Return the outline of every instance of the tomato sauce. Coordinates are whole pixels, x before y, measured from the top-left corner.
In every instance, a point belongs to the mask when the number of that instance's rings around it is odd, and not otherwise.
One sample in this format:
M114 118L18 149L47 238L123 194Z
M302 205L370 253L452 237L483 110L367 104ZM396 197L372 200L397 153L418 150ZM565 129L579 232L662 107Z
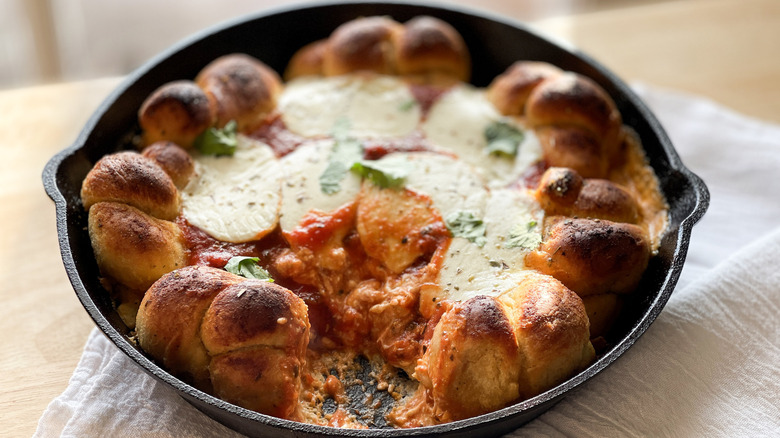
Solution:
M534 189L538 186L545 171L549 168L549 164L544 160L540 160L528 167L519 177L516 181L511 184L511 187L516 188Z
M410 84L410 90L415 99L420 105L422 112L422 118L425 119L433 104L440 99L442 95L449 91L450 87L435 86L428 84Z
M248 135L270 146L278 158L288 154L293 151L299 146L307 140L303 137L298 135L289 130L279 114L275 113L263 122L264 123Z
M330 213L325 213L317 210L313 210L306 214L296 228L286 233L287 239L293 247L305 247L315 251L320 248L328 241L335 231L344 227L354 220L356 207L354 203L350 203Z
M260 266L267 270L276 283L290 290L302 299L308 307L308 312L312 333L325 334L332 325L332 317L328 306L317 287L298 283L291 279L281 275L275 267L274 261L289 245L278 228L273 232L259 240L241 243L233 243L221 241L212 237L197 227L191 224L181 215L176 221L183 233L185 244L189 250L189 264L223 268L230 258L237 256L258 257ZM321 340L321 336L313 335L312 342L318 345Z
M424 137L420 130L416 130L404 137L388 139L367 139L363 141L364 160L377 160L390 153L397 152L430 152L436 150Z

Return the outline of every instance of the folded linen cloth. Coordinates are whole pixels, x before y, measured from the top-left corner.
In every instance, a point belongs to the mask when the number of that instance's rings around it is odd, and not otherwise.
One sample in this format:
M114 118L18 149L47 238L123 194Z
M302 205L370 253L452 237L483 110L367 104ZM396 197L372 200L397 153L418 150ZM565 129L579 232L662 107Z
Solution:
M686 268L668 305L643 337L619 360L540 417L507 436L567 436L590 437L615 436L776 436L780 431L780 273L777 268L780 253L780 192L771 187L780 166L780 127L745 118L708 101L639 84L635 88L662 121L686 164L707 182L712 195L710 210L694 229ZM50 403L40 420L34 437L183 437L240 436L197 411L170 389L147 375L95 329L88 338L84 353L65 392Z

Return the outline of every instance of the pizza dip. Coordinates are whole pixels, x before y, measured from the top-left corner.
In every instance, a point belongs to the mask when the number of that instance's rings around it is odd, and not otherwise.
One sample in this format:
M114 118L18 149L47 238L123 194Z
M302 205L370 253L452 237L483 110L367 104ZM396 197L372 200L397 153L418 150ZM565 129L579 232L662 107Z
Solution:
M610 96L591 79L542 62L518 60L484 89L469 84L470 56L458 31L435 17L417 17L403 24L386 17L365 17L343 24L326 39L304 46L291 59L283 79L261 61L244 54L230 54L210 62L194 79L168 82L149 95L138 112L140 131L134 149L100 158L84 180L80 198L89 213L89 234L103 281L139 346L163 368L199 389L244 408L285 419L341 427L416 427L458 420L494 411L544 392L589 366L598 354L625 298L635 290L667 224L667 206L636 135L624 123Z

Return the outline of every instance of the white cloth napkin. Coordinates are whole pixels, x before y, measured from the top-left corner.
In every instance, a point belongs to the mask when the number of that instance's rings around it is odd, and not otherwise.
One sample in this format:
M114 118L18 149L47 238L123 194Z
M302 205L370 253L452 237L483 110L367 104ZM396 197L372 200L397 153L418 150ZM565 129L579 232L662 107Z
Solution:
M619 360L540 417L512 433L511 437L542 436L560 437L649 436L695 437L780 436L780 218L780 190L776 187L780 170L780 127L743 117L708 101L639 84L635 88L662 121L685 163L708 183L712 196L711 208L694 230L686 266L677 288L663 312L642 338ZM183 437L240 436L198 412L170 389L146 375L95 329L67 389L46 408L34 437Z

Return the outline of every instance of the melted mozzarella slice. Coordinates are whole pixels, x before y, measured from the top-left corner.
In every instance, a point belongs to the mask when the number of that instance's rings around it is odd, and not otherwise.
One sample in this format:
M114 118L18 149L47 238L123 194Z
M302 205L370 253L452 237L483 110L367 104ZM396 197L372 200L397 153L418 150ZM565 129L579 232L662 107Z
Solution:
M334 144L332 139L304 144L291 153L280 159L279 166L287 170L287 175L281 187L282 193L280 224L282 231L289 231L296 227L304 216L310 211L315 209L325 212L330 212L347 203L354 201L360 191L361 179L351 172L347 171L340 185L340 190L332 194L326 194L322 192L319 178L328 166L329 160Z
M531 164L541 158L541 148L532 130L525 130L516 120L501 115L485 97L485 91L463 84L453 88L434 104L422 128L429 141L454 153L460 158L475 166L488 182L490 187L501 187L514 180ZM524 133L524 141L519 145L517 157L509 157L489 153L487 149L488 142L485 133L486 128L497 122L503 122L515 127Z
M284 174L274 153L269 146L239 135L237 148L234 156L193 155L197 174L182 192L182 209L184 217L191 223L217 239L229 242L242 242L259 239L274 229L278 222L281 193L281 184Z
M438 282L446 296L455 301L462 301L478 295L489 295L496 296L514 286L525 267L524 260L527 253L535 248L531 246L540 241L543 212L533 198L524 191L512 189L491 190L483 219L486 226L486 243L481 247L463 238L457 237L452 239L441 268ZM518 246L519 242L529 242Z
M407 85L397 77L373 75L350 75L331 77L305 77L293 80L287 84L279 102L279 108L286 126L293 132L306 137L326 136L332 134L334 126L340 119L346 119L349 123L349 130L347 134L357 138L400 137L407 135L417 128L421 115L421 111Z

